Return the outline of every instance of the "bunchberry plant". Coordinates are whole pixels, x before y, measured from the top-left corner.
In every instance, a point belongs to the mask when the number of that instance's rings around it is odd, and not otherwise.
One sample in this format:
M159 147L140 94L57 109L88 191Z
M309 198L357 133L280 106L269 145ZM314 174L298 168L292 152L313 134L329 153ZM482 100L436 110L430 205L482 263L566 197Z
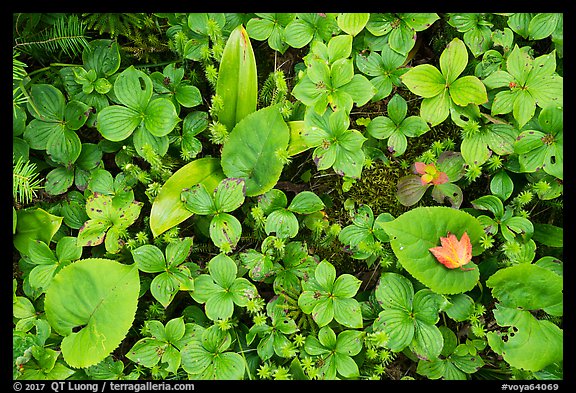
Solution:
M471 104L478 105L485 104L488 100L485 86L477 77L470 75L461 76L468 64L468 52L464 42L458 38L454 38L443 51L439 61L440 69L430 64L417 65L401 76L402 82L414 93L424 98L420 108L420 116L432 126L442 123L448 116L453 105L464 106Z
M430 129L427 123L420 116L407 116L407 105L406 101L402 96L395 94L390 100L387 107L387 116L379 116L371 120L366 129L367 133L373 137L382 140L386 139L388 151L395 156L401 156L406 151L408 143L408 137L417 137L422 135Z
M545 380L547 389L559 390L563 377L563 74L563 13L161 13L113 14L13 13L13 154L12 375L15 380L64 380L74 389L78 380L270 380L396 380Z
M211 216L210 227L210 237L216 246L226 253L231 252L236 246L242 234L242 227L240 222L236 217L229 213L235 210L243 204L245 197L245 182L241 179L226 178L220 182L213 193L209 193L203 184L198 184L191 189L182 191L182 200L187 208L194 214Z
M483 82L489 90L497 89L491 108L491 115L512 113L514 119L517 123L519 129L522 129L535 113L536 107L543 108L547 106L562 106L563 100L562 90L563 78L556 73L556 54L552 53L532 58L529 53L523 51L516 44L506 61L506 70L498 71L486 77Z

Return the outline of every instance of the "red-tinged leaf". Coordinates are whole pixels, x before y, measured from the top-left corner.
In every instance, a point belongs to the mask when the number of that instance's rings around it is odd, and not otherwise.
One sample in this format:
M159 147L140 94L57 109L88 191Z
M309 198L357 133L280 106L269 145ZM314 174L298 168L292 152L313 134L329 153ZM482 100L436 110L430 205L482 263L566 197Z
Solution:
M441 242L441 246L433 247L429 249L439 262L450 269L460 268L469 263L472 257L472 245L468 235L465 231L459 241L454 234L448 233L448 237L440 237ZM464 270L473 270L471 269L461 269Z
M414 168L415 172L421 175L421 181L422 185L432 184L435 185L447 183L449 180L447 175L445 172L439 171L433 163L429 164L426 164L422 162L414 162Z

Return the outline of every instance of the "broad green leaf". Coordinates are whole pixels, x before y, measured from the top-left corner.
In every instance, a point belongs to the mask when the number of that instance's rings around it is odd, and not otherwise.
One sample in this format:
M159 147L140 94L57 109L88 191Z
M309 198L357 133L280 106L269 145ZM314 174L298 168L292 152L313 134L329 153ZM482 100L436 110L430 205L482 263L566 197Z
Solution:
M132 135L132 141L135 149L138 154L143 157L145 156L144 149L145 145L149 145L148 148L150 148L154 151L160 156L164 156L168 150L169 144L169 137L166 135L158 137L154 135L141 123L139 127L136 129Z
M527 91L523 90L519 90L516 94L516 98L514 99L512 111L514 117L518 123L518 128L522 128L534 116L536 107L536 102L532 95Z
M150 291L154 298L159 302L166 308L170 305L176 294L180 288L180 282L169 272L163 272L163 273L156 275L150 284Z
M120 67L121 60L118 43L116 41L105 39L91 40L88 48L85 48L82 54L82 60L87 70L95 70L98 76L109 76L114 74Z
M82 144L78 136L75 131L66 128L61 132L53 133L49 138L46 145L46 151L50 156L51 159L67 167L74 163L81 153Z
M440 19L439 15L436 13L402 13L402 20L409 26L416 31L423 31L431 27L434 22Z
M353 102L359 107L364 105L368 103L377 92L377 90L371 82L364 76L359 74L355 74L350 82L338 89L343 92L350 97ZM342 108L342 104L340 107Z
M393 351L397 352L401 351L411 343L414 337L414 321L408 314L406 310L395 308L391 308L380 311L378 318L375 320L374 325L375 330L383 330L389 337L386 346Z
M36 118L44 122L61 122L64 118L64 112L66 104L64 94L54 86L47 84L33 84L30 89L30 94L31 100L27 100L27 108L30 114ZM31 106L33 102L35 106Z
M149 244L145 244L131 251L134 261L137 265L138 269L146 273L157 273L166 270L166 263L164 255L161 250L157 247L153 245Z
M410 52L416 43L417 35L416 31L405 24L400 23L399 27L393 28L388 37L388 41L390 48L397 52L401 54L406 55Z
M488 99L485 86L476 76L464 76L459 78L452 83L449 88L450 96L456 105L465 106L469 104L473 104L480 105L486 103Z
M452 88L453 84L464 70L468 62L468 51L463 41L456 37L448 44L441 54L439 62L440 64L440 70L445 79L447 85ZM465 105L464 103L459 105Z
M504 114L509 113L513 110L514 102L517 96L516 92L508 90L504 90L497 93L492 101L491 112L492 115Z
M414 277L435 292L442 294L454 294L469 291L477 284L479 277L479 272L472 260L468 266L474 269L470 271L463 271L459 269L448 269L438 262L428 249L440 245L440 237L445 237L450 232L460 238L463 232L467 232L473 246L472 255L477 255L482 251L478 242L484 232L481 224L477 219L465 212L448 207L418 207L407 212L392 221L382 224L383 228L391 236L390 243L394 252L402 266Z
M214 203L216 211L221 212L230 212L235 210L241 206L244 202L245 196L245 181L241 179L228 178L221 181L216 189L214 196Z
M235 248L242 234L242 227L240 221L234 216L228 213L219 213L212 218L209 229L210 237L217 247L223 250L228 250L228 247Z
M141 115L134 109L117 105L112 105L101 110L98 114L97 127L99 132L107 139L111 141L121 141L130 136L142 121Z
M45 191L52 195L59 195L63 194L73 185L74 179L74 171L65 167L60 166L53 169L46 175L46 182L44 186Z
M202 215L209 215L216 214L217 210L212 195L201 182L188 189L183 189L181 196L181 200L189 211L195 214Z
M498 299L503 306L508 307L518 307L527 310L537 310L552 306L563 302L563 282L562 277L545 268L532 264L519 264L498 271L487 280L486 285L491 288L493 296Z
M400 77L402 81L413 93L426 98L430 98L439 95L442 91L446 89L446 79L437 68L429 64L421 64L411 69Z
M286 154L290 137L290 131L280 112L278 106L271 106L257 111L243 118L232 131L222 149L221 159L222 169L227 177L244 179L246 183L246 196L255 196L260 195L271 189L279 178L285 162L280 158Z
M201 183L209 190L215 189L219 182L225 177L220 166L219 159L207 157L195 160L185 165L172 174L172 175L164 184L158 193L152 205L150 216L150 228L155 238L167 230L179 224L188 218L193 214L185 205L181 200L181 193L183 189L190 188L195 185Z
M340 13L337 17L337 23L340 28L346 33L352 36L355 36L363 30L367 23L370 17L370 13Z
M378 139L386 139L390 137L398 128L398 124L396 123L390 118L386 116L377 116L369 123L366 129L368 134Z
M78 261L64 268L54 278L46 293L45 304L46 317L53 329L64 337L60 348L65 359L69 366L83 368L99 363L115 349L125 337L134 320L140 284L136 265L125 265L111 260L99 258L90 258ZM77 327L82 327L78 332L74 331Z
M414 294L413 285L408 279L396 273L386 273L381 276L379 281L375 290L375 296L382 308L387 309L392 308L406 310L412 310L412 301Z
M420 110L420 116L428 123L432 126L440 124L449 116L450 108L452 104L448 90L444 90L432 98L423 98Z
M353 37L349 33L342 35L338 35L331 38L327 45L327 49L328 59L329 64L333 65L337 60L349 58L352 50L352 45Z
M265 233L269 235L274 232L276 236L280 238L293 238L298 234L299 226L298 220L292 211L282 208L274 211L266 218Z
M562 17L562 14L556 13L537 13L530 21L528 28L528 32L530 40L540 40L545 38L551 35L555 30L560 18Z
M497 196L503 201L507 199L511 196L514 189L514 182L505 170L500 170L494 174L490 182L490 189L491 193Z
M334 62L331 67L330 72L330 83L332 89L337 89L341 88L348 83L351 82L354 76L354 68L352 60L347 58L348 59L339 59Z
M169 99L163 98L156 98L151 101L146 108L143 114L143 123L147 130L153 135L157 137L165 136L171 132L179 121L175 106Z
M446 314L453 320L458 322L462 322L466 320L471 316L474 311L474 300L469 296L465 294L457 294L449 297L449 305L445 309Z
M16 232L13 238L13 244L20 253L24 255L29 255L29 242L39 240L47 244L49 244L61 225L63 218L49 213L41 208L30 208L17 210L17 217Z
M290 204L287 209L293 212L300 214L310 214L322 210L325 206L323 201L314 193L310 191L302 191L295 196L292 200Z
M488 343L495 352L501 355L506 362L512 366L530 371L538 371L555 362L562 361L563 357L563 330L548 320L537 320L530 312L507 307L497 304L494 313L498 325L505 327L512 326L516 328L514 334L504 334L505 341L502 337L502 333L495 331L487 333ZM538 356L530 355L537 352Z
M414 329L414 337L411 343L410 347L415 354L421 359L428 360L437 358L439 356L443 346L443 336L437 326L425 323L416 318Z
M160 361L161 357L158 350L165 344L161 341L156 339L150 338L144 338L138 341L137 341L127 354L126 357L136 363L143 366L150 368L155 366Z
M114 83L114 92L119 102L139 113L143 113L145 111L152 96L153 92L152 82L149 76L142 71L138 70L133 66L131 66L119 74Z
M333 310L334 318L336 321L344 326L352 328L362 328L363 325L361 308L357 300L350 297L345 297L342 295L338 296L333 301ZM360 282L358 286L362 283Z
M417 175L407 175L398 179L397 190L397 196L398 200L402 205L407 206L411 206L417 203L423 196L427 190L430 184L423 185L421 181L421 177Z
M559 227L551 224L541 223L534 223L534 233L532 238L536 241L547 246L552 247L563 247L563 227Z
M501 199L494 195L484 195L470 202L475 209L485 210L489 211L493 214L495 218L500 219L504 214L504 206Z

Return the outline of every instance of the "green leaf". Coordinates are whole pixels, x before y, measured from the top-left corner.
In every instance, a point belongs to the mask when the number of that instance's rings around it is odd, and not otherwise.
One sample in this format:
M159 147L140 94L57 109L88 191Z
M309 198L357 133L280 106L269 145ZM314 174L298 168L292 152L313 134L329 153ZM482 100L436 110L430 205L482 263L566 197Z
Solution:
M227 131L231 132L235 126L239 122L248 115L256 111L258 94L256 62L248 34L242 25L238 25L230 34L223 51L218 73L218 77L216 87L216 95L222 99L223 104L223 108L218 114L218 120L227 127Z
M75 262L61 270L54 278L46 293L45 304L46 317L53 329L64 337L61 346L63 357L70 366L83 368L99 363L115 349L126 336L134 320L140 286L137 265L125 265L111 260L99 258L90 258ZM77 327L82 327L78 332L74 331Z
M449 88L450 96L456 105L465 106L469 104L473 104L480 105L486 103L488 99L485 86L476 76L463 76L452 83Z
M346 59L349 58L352 50L352 46L353 36L348 34L340 35L335 36L330 39L327 45L328 62L331 66L338 60Z
M130 136L142 121L141 116L137 111L131 108L116 105L112 105L105 108L100 111L97 116L97 128L103 137L111 141L121 141Z
M551 35L555 30L560 18L562 17L562 14L556 13L537 13L530 21L528 28L529 39L534 40L540 40L545 38Z
M377 92L377 90L371 82L364 76L359 74L355 74L350 82L341 87L340 90L349 95L352 101L359 107L364 105L368 103L373 97ZM348 112L350 111L348 108Z
M164 272L154 277L154 278L150 284L150 291L154 298L159 302L166 308L170 305L176 294L180 288L180 282L173 275L168 272Z
M74 171L65 167L60 166L50 171L46 176L46 182L44 186L46 192L52 195L60 195L64 193L73 185L74 179Z
M400 23L399 27L393 28L388 37L388 41L391 49L401 54L406 55L410 52L416 43L417 35L416 31L405 24Z
M314 193L310 191L302 191L295 196L291 202L287 209L295 213L302 214L310 214L322 210L325 206L322 200Z
M265 231L267 235L274 233L280 238L293 238L298 234L299 226L298 218L292 212L283 208L275 210L266 218Z
M465 294L457 294L449 297L449 305L445 309L446 314L452 319L457 322L462 322L470 318L475 308L474 300L469 296Z
M383 228L391 237L390 241L393 251L404 268L414 277L435 292L442 294L454 294L469 291L477 284L479 277L479 272L472 261L467 266L474 269L470 271L463 271L459 269L448 269L437 261L428 249L440 245L440 237L445 237L448 232L455 234L459 239L466 230L473 246L472 255L477 255L482 251L478 242L480 238L484 233L482 225L477 219L465 212L448 207L418 207L407 212L392 221L382 224Z
M363 30L367 23L370 17L370 13L340 13L337 17L337 23L340 28L346 33L352 36L355 36Z
M144 112L143 124L151 134L157 137L165 136L171 132L179 121L175 106L169 99L163 98L156 98L149 103Z
M240 239L242 232L242 227L240 221L232 215L227 213L219 213L212 218L209 229L210 237L216 246L223 250L228 250L229 245L233 250Z
M537 310L556 305L563 302L563 282L562 277L545 268L532 264L520 264L499 270L486 281L486 285L491 288L493 296L497 298L504 307L517 307L528 310Z
M450 97L448 90L444 90L439 94L430 98L423 98L420 110L420 116L428 123L432 126L442 123L448 117L452 103Z
M188 189L184 189L181 194L181 200L189 211L195 214L202 215L210 215L218 213L215 205L214 200L211 194L201 182Z
M46 151L50 156L52 160L65 166L69 166L76 161L80 154L82 147L80 139L75 131L65 128L63 132L53 133L49 138L46 145Z
M131 66L119 74L114 83L114 92L119 102L139 113L143 113L146 109L153 93L153 89L152 82L149 76L142 71L138 70L133 66Z
M402 81L408 88L413 93L426 98L431 98L440 94L446 87L446 79L437 68L429 64L421 64L409 70L400 77Z
M145 244L131 251L134 261L137 265L138 269L146 273L157 273L166 270L166 262L163 254L161 250L157 247L153 245L149 244Z
M286 153L290 137L290 131L280 112L278 106L271 106L259 110L247 116L235 126L222 149L221 160L222 168L227 177L234 178L243 178L246 182L246 196L255 196L260 195L271 189L279 178L285 162L280 158Z
M63 218L49 213L41 208L30 208L17 210L17 216L16 233L13 238L13 244L20 253L24 255L29 255L29 243L38 240L43 242L49 244L61 225Z
M235 210L243 204L245 199L245 181L241 179L228 178L221 181L216 189L214 196L214 203L216 211L221 212L230 212Z
M410 347L417 357L421 359L428 360L437 358L439 356L443 346L443 337L437 326L428 324L416 319L413 342L412 340Z
M64 94L54 86L47 84L33 84L30 89L30 93L31 99L27 101L27 108L30 114L36 118L44 122L61 122L64 118L64 112L66 104ZM35 106L31 106L33 102Z
M530 371L540 371L549 365L563 360L563 330L548 320L537 320L530 312L507 307L497 304L493 313L499 326L512 326L516 328L514 334L505 334L495 331L487 333L488 343L495 352L501 355L506 362L512 366ZM539 356L530 356L536 352Z
M490 182L490 189L491 193L497 196L503 201L507 200L511 196L514 189L514 182L505 170L500 170L494 174Z
M540 243L550 247L563 247L563 227L559 227L551 224L541 223L534 223L534 233L532 239Z
M117 72L120 66L121 60L118 43L116 41L105 39L91 40L88 48L85 48L82 54L82 60L87 70L95 70L98 76L110 76Z
M452 88L453 84L464 70L468 62L468 51L463 41L456 37L449 43L440 55L440 70L445 79L447 85Z
M207 157L195 160L185 165L172 174L172 175L164 184L158 193L152 205L150 216L150 226L153 236L157 237L167 230L179 224L188 218L193 214L185 205L181 200L181 193L183 189L192 187L197 184L202 183L207 189L211 190L215 189L219 182L225 177L220 166L219 159Z
M407 175L402 177L398 180L397 187L397 193L396 195L400 203L405 206L411 206L417 203L423 196L426 192L429 186L429 184L423 185L421 181L421 177L417 175Z

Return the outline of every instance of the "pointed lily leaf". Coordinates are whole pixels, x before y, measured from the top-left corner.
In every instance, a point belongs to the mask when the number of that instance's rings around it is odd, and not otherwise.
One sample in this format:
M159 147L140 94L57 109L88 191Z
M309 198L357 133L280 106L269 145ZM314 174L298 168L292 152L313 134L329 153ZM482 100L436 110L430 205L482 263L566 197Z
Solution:
M199 183L203 183L207 190L213 190L224 177L220 166L219 159L207 157L195 160L185 165L174 173L164 184L158 193L152 205L152 209L150 215L150 225L152 233L156 237L176 225L190 217L193 213L186 208L185 204L181 200L181 193L183 189L190 188Z

